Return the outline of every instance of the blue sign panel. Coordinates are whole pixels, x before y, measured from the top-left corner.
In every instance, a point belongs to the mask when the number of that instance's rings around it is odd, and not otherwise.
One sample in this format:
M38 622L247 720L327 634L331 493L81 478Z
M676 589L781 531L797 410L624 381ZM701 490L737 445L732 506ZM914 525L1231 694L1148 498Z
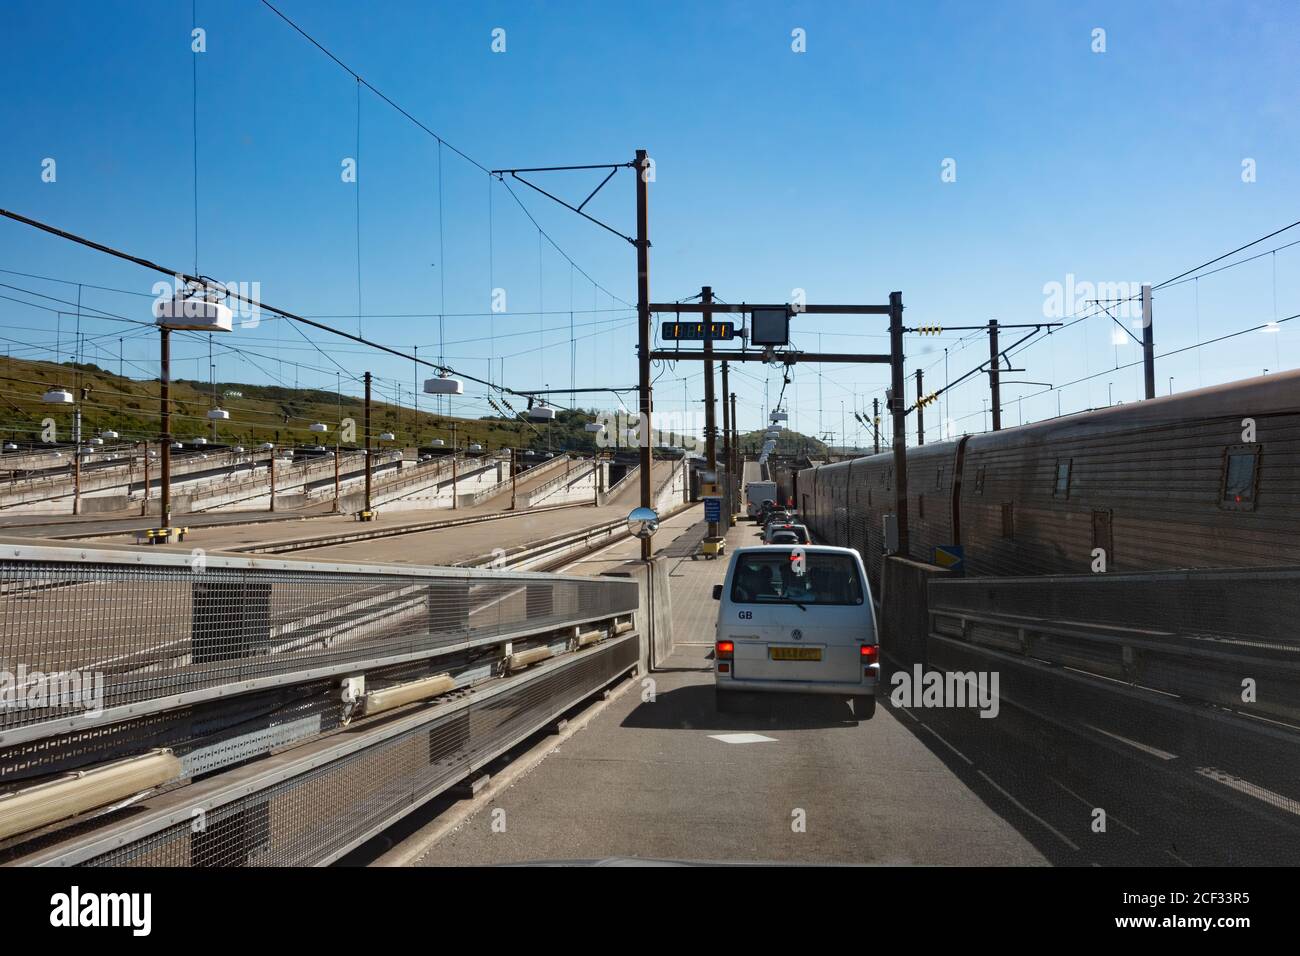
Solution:
M704 499L705 513L705 520L712 523L716 523L720 521L721 517L721 499L716 497L709 497Z

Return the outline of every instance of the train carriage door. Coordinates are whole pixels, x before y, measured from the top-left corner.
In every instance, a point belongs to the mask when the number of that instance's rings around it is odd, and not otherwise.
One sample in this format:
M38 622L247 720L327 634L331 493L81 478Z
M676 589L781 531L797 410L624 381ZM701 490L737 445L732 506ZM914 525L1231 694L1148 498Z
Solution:
M954 544L958 545L962 544L961 523L961 510L960 501L966 444L970 436L963 436L958 440L955 455L955 460L952 474L950 499L951 505L952 537Z

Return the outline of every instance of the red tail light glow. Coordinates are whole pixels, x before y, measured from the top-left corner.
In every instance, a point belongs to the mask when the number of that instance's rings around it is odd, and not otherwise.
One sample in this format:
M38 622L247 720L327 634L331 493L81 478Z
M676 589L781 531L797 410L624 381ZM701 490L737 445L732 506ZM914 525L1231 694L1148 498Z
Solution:
M720 640L715 643L715 659L719 661L726 660L732 660L734 657L734 642L727 640Z
M860 648L860 653L863 664L874 664L878 662L878 654L879 650L878 645L862 645Z

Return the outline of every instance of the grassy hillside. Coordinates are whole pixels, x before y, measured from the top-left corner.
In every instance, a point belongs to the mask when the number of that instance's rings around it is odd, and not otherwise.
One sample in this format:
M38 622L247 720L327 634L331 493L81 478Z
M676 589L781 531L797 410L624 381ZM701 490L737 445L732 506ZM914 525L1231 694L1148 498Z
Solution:
M826 458L828 453L827 446L818 439L782 427L774 453L781 456L793 456L804 455L814 458ZM744 452L757 455L764 442L764 429L739 434L740 447Z
M41 397L50 386L61 385L81 401L84 438L110 429L117 431L123 440L157 440L159 429L159 382L128 379L92 364L39 362L0 357L0 436L19 443L39 441L42 419L54 418L59 441L71 441L73 406L44 405ZM217 423L217 441L223 444L334 444L338 423L347 417L356 421L356 445L363 442L363 401L359 398L316 389L218 382L219 405L230 413L230 420ZM472 418L448 417L372 400L372 442L384 431L393 432L398 446L428 445L436 438L450 444L454 424L459 445L476 442L489 449L515 445L537 449L593 451L593 436L583 428L593 418L590 412L558 411L554 422L528 424L497 417ZM205 417L212 404L210 383L174 379L172 386L172 434L182 441L202 436L212 441L212 423ZM311 432L309 426L318 421L330 427L326 435ZM511 405L521 411L527 402L511 398Z

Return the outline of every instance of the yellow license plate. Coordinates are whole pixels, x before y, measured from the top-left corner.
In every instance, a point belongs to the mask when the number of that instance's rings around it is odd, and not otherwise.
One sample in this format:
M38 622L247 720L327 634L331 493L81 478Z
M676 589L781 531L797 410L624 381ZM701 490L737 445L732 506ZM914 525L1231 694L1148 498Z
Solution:
M769 658L774 661L819 661L823 658L821 648L799 647L770 647L769 652Z

